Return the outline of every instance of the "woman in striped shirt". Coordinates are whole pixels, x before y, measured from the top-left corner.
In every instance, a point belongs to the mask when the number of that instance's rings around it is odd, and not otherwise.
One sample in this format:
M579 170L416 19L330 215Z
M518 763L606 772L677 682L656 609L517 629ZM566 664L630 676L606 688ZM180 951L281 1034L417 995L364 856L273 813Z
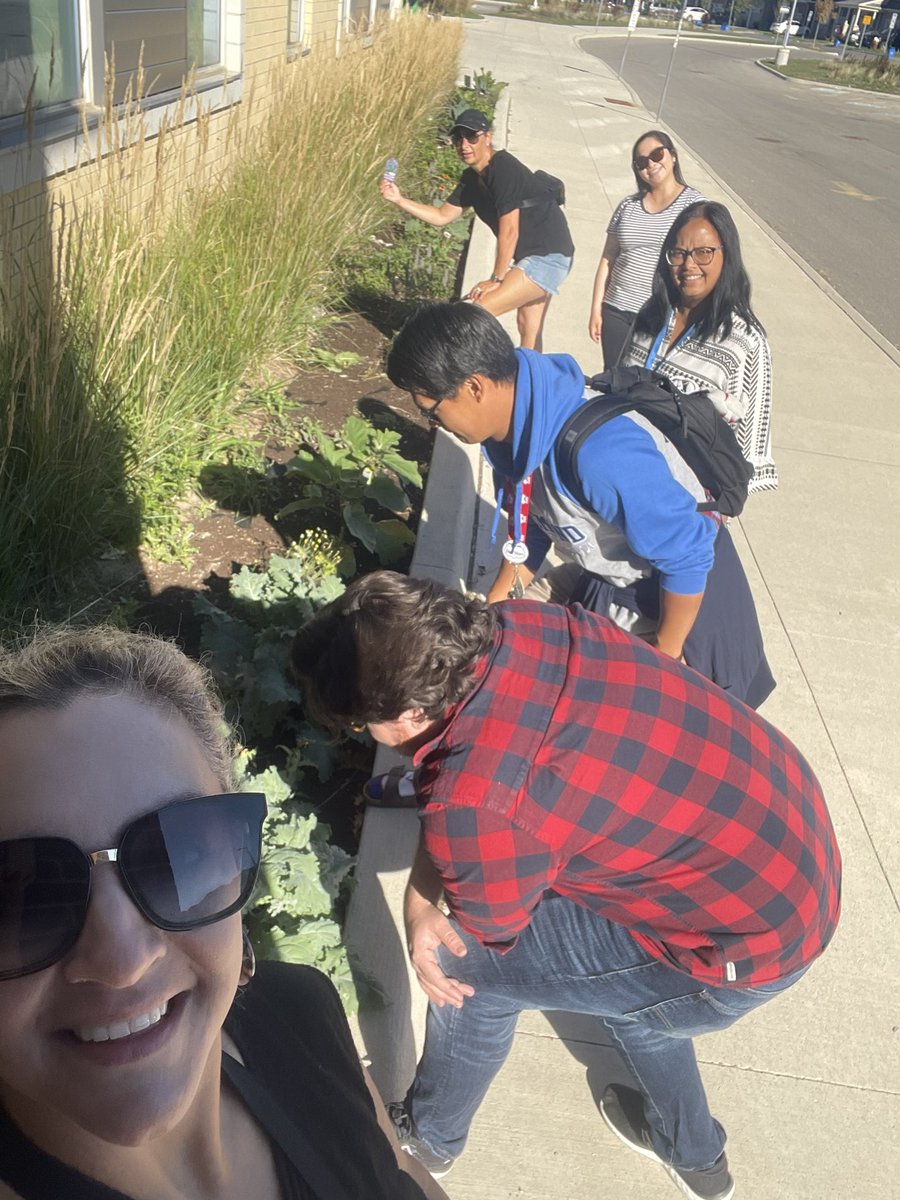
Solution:
M687 206L703 199L702 194L685 184L672 139L663 131L651 130L640 137L633 147L632 166L638 191L618 204L607 228L607 236L595 277L589 325L591 339L602 343L604 366L608 368L616 364L633 325L636 314L649 298L662 244L675 218Z

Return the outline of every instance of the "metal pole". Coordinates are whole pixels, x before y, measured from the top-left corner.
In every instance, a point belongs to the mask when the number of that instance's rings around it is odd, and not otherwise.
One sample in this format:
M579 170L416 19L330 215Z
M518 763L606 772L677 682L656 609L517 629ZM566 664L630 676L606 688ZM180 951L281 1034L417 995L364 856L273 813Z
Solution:
M660 120L667 93L681 31L683 16L687 1L685 0L680 13L677 27L663 88L657 110L656 121Z
M729 29L731 28L733 21L733 17L735 5L736 0L732 0L731 5L728 22Z
M784 33L783 46L787 47L789 41L791 26L793 22L798 0L793 0L786 28Z
M636 29L640 8L640 0L633 0L632 10L629 19L628 29L625 46L620 64L619 73L620 78L624 78L623 73L632 34L635 27Z

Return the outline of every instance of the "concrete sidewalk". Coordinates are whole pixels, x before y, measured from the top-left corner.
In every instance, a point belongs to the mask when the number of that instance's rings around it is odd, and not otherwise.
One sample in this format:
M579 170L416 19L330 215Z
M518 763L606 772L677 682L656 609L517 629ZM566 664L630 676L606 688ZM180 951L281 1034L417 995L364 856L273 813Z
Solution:
M774 439L782 487L754 498L732 530L753 587L778 688L763 712L802 748L824 783L845 861L844 916L834 945L789 995L746 1018L730 1031L698 1040L697 1051L713 1110L730 1133L729 1155L739 1200L883 1200L900 1195L900 1009L895 990L900 959L900 804L900 739L893 710L894 682L900 674L900 574L895 559L900 491L900 359L838 300L712 175L673 131L688 182L730 206L740 228L757 311L769 331L775 364ZM487 69L510 83L498 116L498 140L529 164L559 174L567 184L567 212L577 249L575 268L548 316L544 349L572 353L586 370L600 369L600 355L586 331L593 275L611 209L633 186L628 154L637 135L656 124L606 66L578 49L580 33L564 27L491 18L468 24L463 70ZM677 1193L660 1168L624 1148L605 1128L594 1101L607 1082L628 1077L594 1022L568 1015L524 1015L513 1051L476 1119L468 1149L444 1183L452 1200L661 1200ZM348 938L392 1001L360 1015L360 1037L386 1097L402 1095L412 1075L425 1005L407 970L398 903L417 834L414 813L373 811L367 817ZM492 506L477 454L439 433L416 557L415 572L481 589L497 567L483 530ZM484 278L493 259L492 238L476 225L467 275Z

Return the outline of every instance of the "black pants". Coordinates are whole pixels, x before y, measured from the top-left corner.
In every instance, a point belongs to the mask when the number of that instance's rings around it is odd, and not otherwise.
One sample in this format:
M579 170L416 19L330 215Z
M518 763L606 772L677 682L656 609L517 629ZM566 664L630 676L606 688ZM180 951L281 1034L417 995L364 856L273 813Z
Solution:
M762 636L750 588L729 532L723 524L716 538L714 563L708 575L702 603L694 625L684 645L686 663L755 710L774 690L775 682L765 655ZM653 620L659 620L659 575L655 570L652 575L624 588L618 588L599 576L585 571L568 603L578 603L601 616L607 616L610 604L620 605Z
M636 314L619 309L605 303L602 306L601 343L604 361L604 369L608 370L617 364L630 337Z

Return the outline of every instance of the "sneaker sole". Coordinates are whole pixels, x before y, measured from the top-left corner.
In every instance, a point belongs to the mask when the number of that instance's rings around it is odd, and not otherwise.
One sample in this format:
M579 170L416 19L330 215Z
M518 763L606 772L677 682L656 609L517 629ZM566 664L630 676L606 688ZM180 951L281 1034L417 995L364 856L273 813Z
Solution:
M660 1165L683 1194L691 1200L705 1200L693 1190L689 1186L673 1167L663 1161L652 1148L636 1144L626 1137L607 1116L602 1099L599 1106L601 1114L606 1125L621 1142L631 1150ZM735 1185L733 1182L731 1188L716 1200L732 1200L735 1192Z
M437 1169L428 1168L414 1152L411 1148L405 1145L401 1145L401 1149L412 1158L436 1180L440 1180L450 1173L454 1164L452 1161L445 1167Z

